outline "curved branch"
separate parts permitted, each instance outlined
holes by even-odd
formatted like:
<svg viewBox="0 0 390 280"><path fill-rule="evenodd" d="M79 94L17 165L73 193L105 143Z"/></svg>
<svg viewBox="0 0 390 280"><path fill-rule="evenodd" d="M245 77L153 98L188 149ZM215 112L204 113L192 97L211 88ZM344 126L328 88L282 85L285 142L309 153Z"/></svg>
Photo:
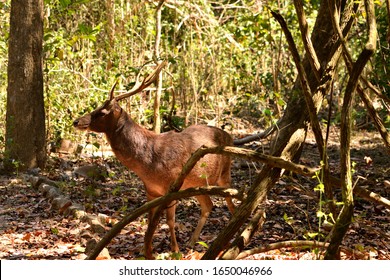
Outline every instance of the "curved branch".
<svg viewBox="0 0 390 280"><path fill-rule="evenodd" d="M237 256L236 260L243 259L249 256L277 249L288 248L303 248L307 247L312 248L327 248L330 243L305 240L289 240L287 241L278 242L263 246L248 250L242 252ZM364 259L366 258L365 254L356 250L352 250L348 248L342 247L341 250L354 255L358 256L359 259Z"/></svg>
<svg viewBox="0 0 390 280"><path fill-rule="evenodd" d="M235 138L233 144L236 145L241 145L254 141L263 139L267 137L273 133L276 130L277 126L278 125L273 125L261 133L254 134L242 138L236 139Z"/></svg>
<svg viewBox="0 0 390 280"><path fill-rule="evenodd" d="M326 248L329 244L330 243L313 241L303 240L288 240L290 241L285 241L273 243L248 250L242 252L237 256L236 260L242 259L247 257L251 255L257 254L273 250L278 249L290 247L295 248L307 247L314 248Z"/></svg>
<svg viewBox="0 0 390 280"><path fill-rule="evenodd" d="M210 186L208 187L202 187L192 188L177 192L170 193L164 196L155 199L151 201L146 203L132 212L132 213L127 215L120 221L113 226L111 230L107 232L103 238L98 242L93 250L90 254L86 259L89 260L94 260L99 254L102 250L124 227L151 209L159 206L168 204L173 201L198 195L216 195L225 197L228 196L236 198L241 200L243 198L236 189L232 189L222 188L218 186Z"/></svg>
<svg viewBox="0 0 390 280"><path fill-rule="evenodd" d="M268 155L254 151L249 149L233 147L228 146L224 147L216 146L218 147L209 147L203 146L196 151L191 157L189 161L190 163L191 159L198 161L200 158L209 153L230 155L234 157L244 158L244 159L266 163L268 165L273 167L277 167L281 169L285 169L294 173L303 175L307 176L311 176L315 174L315 172L319 171L321 167L312 168L304 165L298 164L288 161L282 158Z"/></svg>
<svg viewBox="0 0 390 280"><path fill-rule="evenodd" d="M219 146L210 148L203 146L196 151L185 164L180 174L174 183L170 187L169 192L175 192L180 189L186 177L198 161L204 156L209 153L218 154L224 154L252 160L266 163L270 166L275 166L280 168L289 170L296 173L309 176L313 176L319 169L311 168L290 162L281 158L265 155L252 150L240 148ZM153 217L150 221L145 236L145 244L149 244L157 227L160 218L166 205L160 205Z"/></svg>
<svg viewBox="0 0 390 280"><path fill-rule="evenodd" d="M320 64L312 43L306 18L305 13L303 9L303 5L301 0L294 0L294 3L297 14L302 38L309 62L317 80L318 82L320 79Z"/></svg>
<svg viewBox="0 0 390 280"><path fill-rule="evenodd" d="M376 48L376 40L377 36L376 29L376 24L374 8L374 4L372 0L364 0L367 15L368 35L368 39L365 47L351 67L350 75L345 92L341 113L341 127L340 148L341 154L340 158L341 180L343 202L344 204L333 228L331 232L330 244L325 254L325 259L334 259L338 258L338 254L339 248L352 220L353 212L354 211L352 178L350 152L350 143L352 124L352 118L351 113L352 101L355 94L360 76L367 63L374 52ZM339 26L337 22L336 13L334 13L332 20L343 44L343 49L350 63L352 61L348 53L345 42L342 37Z"/></svg>
<svg viewBox="0 0 390 280"><path fill-rule="evenodd" d="M209 153L226 154L256 161L266 162L268 165L283 168L303 175L310 176L319 169L313 168L309 168L303 165L295 164L277 157L265 155L252 150L233 147L214 147L210 148L204 147L200 147L190 158L184 166L182 171L177 179L170 187L169 193L162 197L153 200L140 207L130 214L126 216L111 229L102 239L87 258L89 260L95 259L103 248L119 233L121 229L141 215L147 212L149 209L169 204L172 201L181 199L197 195L209 195L230 196L237 199L242 200L246 199L235 189L227 189L219 187L206 187L192 188L181 191L178 191L186 177L198 161L199 159ZM153 235L155 228L148 228L148 234ZM336 185L339 181L335 180L334 184ZM158 217L155 221L157 226Z"/></svg>
<svg viewBox="0 0 390 280"><path fill-rule="evenodd" d="M324 152L324 142L322 134L317 115L317 109L315 105L313 100L312 93L308 80L307 75L304 68L298 51L291 33L287 26L287 24L284 19L280 14L276 12L271 10L272 15L279 23L284 33L289 46L289 49L292 55L295 64L298 71L299 80L300 80L306 103L308 110L310 121L320 154L323 158Z"/></svg>

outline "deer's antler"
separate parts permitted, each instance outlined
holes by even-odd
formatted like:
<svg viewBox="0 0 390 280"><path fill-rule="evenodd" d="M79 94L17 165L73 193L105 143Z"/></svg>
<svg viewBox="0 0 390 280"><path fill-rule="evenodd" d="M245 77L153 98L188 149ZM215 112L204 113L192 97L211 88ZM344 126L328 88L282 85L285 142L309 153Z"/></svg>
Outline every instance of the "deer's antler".
<svg viewBox="0 0 390 280"><path fill-rule="evenodd" d="M150 75L143 79L142 83L138 81L138 76L135 86L128 92L120 95L116 97L112 97L117 101L118 101L136 94L140 92L149 86L149 85L153 83L154 81L158 76L161 71L165 66L167 63L167 61L162 61ZM112 99L111 96L113 96L113 88L114 89L116 84L115 83L112 90L111 91L110 96L110 100Z"/></svg>

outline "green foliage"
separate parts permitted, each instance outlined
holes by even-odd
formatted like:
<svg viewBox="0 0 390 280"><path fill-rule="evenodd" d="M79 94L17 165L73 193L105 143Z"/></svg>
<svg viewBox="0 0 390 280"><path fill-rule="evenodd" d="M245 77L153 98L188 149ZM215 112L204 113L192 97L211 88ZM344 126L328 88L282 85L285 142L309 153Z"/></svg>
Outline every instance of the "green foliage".
<svg viewBox="0 0 390 280"><path fill-rule="evenodd" d="M50 228L51 233L55 235L58 235L59 233L59 232L58 228Z"/></svg>
<svg viewBox="0 0 390 280"><path fill-rule="evenodd" d="M318 192L319 194L319 207L316 215L318 219L318 232L310 232L306 234L306 238L317 238L319 241L322 237L323 239L323 234L321 232L321 228L323 225L325 219L326 222L327 218L327 214L323 211L323 207L325 203L324 199L325 190L325 186L323 182L323 172L319 171L317 171L313 177L313 178L317 179L318 183L314 189L314 191ZM323 166L323 162L321 160L321 166Z"/></svg>
<svg viewBox="0 0 390 280"><path fill-rule="evenodd" d="M184 120L191 120L203 115L204 120L213 119L232 106L238 111L246 107L250 108L246 113L262 118L268 102L266 96L275 96L273 76L275 72L270 66L278 59L282 68L290 63L289 58L275 55L284 48L281 34L277 25L263 8L255 6L251 1L243 1L243 9L232 6L224 11L218 6L228 4L223 1L219 5L206 1L191 1L182 6L164 6L162 12L162 32L161 57L170 60L169 76L165 76L164 87L174 86L177 94L174 127L181 129L184 125ZM90 111L107 98L107 91L116 79L120 80L122 88L130 89L143 64L153 59L153 53L155 30L155 6L148 2L130 1L115 1L114 10L107 10L104 1L72 0L45 0L44 60L45 86L45 100L47 117L48 141L57 143L64 138L76 138L80 135L73 132L72 121L79 116ZM146 123L151 116L152 98L147 102L142 98L136 97L126 108L137 120ZM1 63L1 97L0 102L5 103L6 63ZM6 61L6 48L7 28L3 28L0 42L1 62ZM7 27L9 20L9 0L2 4L1 24ZM172 98L169 94L165 94L161 108L163 114L168 114ZM294 70L280 71L278 79L293 81ZM108 23L109 13L114 17L114 34ZM278 8L290 10L292 5ZM285 93L278 91L282 100ZM0 111L1 115L5 115L5 111Z"/></svg>
<svg viewBox="0 0 390 280"><path fill-rule="evenodd" d="M381 89L383 94L390 98L390 85L389 80L390 66L388 62L390 59L390 44L388 41L388 18L390 15L387 14L385 1L376 1L375 4L378 30L379 44L377 51L373 59L371 66L376 71L370 71L370 75L372 78L372 82ZM388 117L383 120L387 123L387 126L390 130L390 121L389 116L387 112L382 112Z"/></svg>
<svg viewBox="0 0 390 280"><path fill-rule="evenodd" d="M8 59L7 55L8 49L9 25L10 0L5 1L0 1L0 27L1 25L0 32L0 116L3 121L0 122L0 149L2 150L4 146L5 134L5 128L6 100L7 78L7 71Z"/></svg>
<svg viewBox="0 0 390 280"><path fill-rule="evenodd" d="M293 2L257 1L244 0L239 2L223 1L185 1L182 5L166 4L162 10L161 58L168 59L170 65L163 81L165 89L173 87L176 94L174 115L166 127L181 129L190 122L206 122L212 119L224 120L229 114L250 115L267 125L276 121L278 117L270 104L276 104L283 110L296 76L295 67L292 63L286 42L279 26L269 13L269 9L278 10L284 17L293 35L300 52L304 54ZM105 1L77 0L45 0L44 60L46 113L47 119L48 141L56 143L63 138L78 138L82 134L73 132L72 122L77 117L92 110L106 99L108 91L116 79L120 81L119 89L126 90L131 88L143 65L153 60L153 52L155 36L155 6L152 2L131 0L127 1L114 1L114 9L107 9ZM10 0L0 2L0 112L0 116L5 117L7 77L7 51L9 24ZM137 121L148 124L152 115L153 97L149 94L134 97L123 105ZM389 54L388 48L379 48L373 62L378 70L370 72L371 81L386 93L390 92L387 77L390 69L387 62ZM378 28L381 46L388 46L386 41L387 21L384 1L376 1ZM310 29L313 26L320 1L308 1L303 2ZM169 115L173 94L167 90L163 94L161 109L163 115ZM353 36L350 43L352 48L358 48L363 40L358 36ZM4 126L2 121L0 141L4 146ZM363 20L356 34L363 33ZM114 26L109 20L112 16Z"/></svg>

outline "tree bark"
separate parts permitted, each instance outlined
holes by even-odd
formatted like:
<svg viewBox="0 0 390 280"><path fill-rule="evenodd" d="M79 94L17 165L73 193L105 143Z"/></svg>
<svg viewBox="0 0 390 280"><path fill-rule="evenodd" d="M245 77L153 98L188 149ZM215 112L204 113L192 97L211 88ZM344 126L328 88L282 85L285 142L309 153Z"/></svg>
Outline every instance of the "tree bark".
<svg viewBox="0 0 390 280"><path fill-rule="evenodd" d="M8 62L8 79L6 125L5 166L8 169L26 169L38 167L43 168L46 160L45 129L45 117L43 91L42 52L43 30L43 0L11 0L10 29Z"/></svg>
<svg viewBox="0 0 390 280"><path fill-rule="evenodd" d="M249 159L254 161L267 162L268 166L272 166L289 170L308 176L313 174L314 169L309 168L286 161L282 159L269 156L250 150L232 147L212 147L210 148L202 147L195 152L185 164L179 176L171 186L169 192L164 196L149 202L125 217L117 224L99 241L88 259L95 259L103 248L129 223L150 209L158 206L159 210L154 218L154 222L148 225L147 233L145 235L145 242L151 240L156 229L161 215L167 204L174 200L191 196L198 194L210 194L234 197L242 201L246 199L246 195L238 192L234 189L226 189L219 187L207 187L191 189L184 191L178 191L184 180L198 161L208 153L227 154L237 157ZM262 225L265 219L265 214L264 209L260 208L260 210L255 216L245 229L239 238L233 245L229 251L224 254L223 258L234 259L238 254L242 248L248 244L254 231ZM358 195L365 199L382 205L390 209L390 202L386 199L377 194L370 192L363 188L356 186L354 190ZM333 185L341 185L340 180L334 178L331 180ZM39 186L39 183L34 184Z"/></svg>
<svg viewBox="0 0 390 280"><path fill-rule="evenodd" d="M236 189L228 189L222 188L218 186L209 186L207 187L203 187L191 188L181 191L168 193L167 195L157 198L146 203L129 214L125 216L122 220L115 224L111 230L107 232L103 238L98 242L86 259L89 260L94 260L99 254L102 250L125 226L136 219L143 214L147 212L152 208L159 207L163 206L163 209L166 209L164 205L168 205L170 202L182 199L199 195L210 195L227 196L239 198L242 197ZM158 222L158 219L155 220Z"/></svg>
<svg viewBox="0 0 390 280"><path fill-rule="evenodd" d="M317 110L328 90L329 83L333 78L333 70L337 64L340 56L340 43L334 35L332 24L329 20L329 10L328 1L324 0L321 4L313 31L312 36L312 42L321 66L320 75L323 81L320 84L315 76L307 56L302 62L307 76L310 89L314 93L313 100ZM296 85L293 90L284 115L279 123L279 127L282 128L274 145L273 156L281 156L287 160L293 159L303 144L309 123L307 107L305 99L301 93L300 81L298 79ZM271 167L267 165L262 169L255 182L251 187L248 193L248 197L237 210L229 223L212 244L202 259L215 259L226 246L228 240L231 240L258 205L264 201L269 190L271 190L281 175L280 169ZM349 31L350 23L349 19L351 15L350 14L346 17L348 24L346 24L345 32Z"/></svg>
<svg viewBox="0 0 390 280"><path fill-rule="evenodd" d="M157 86L154 101L154 116L153 131L158 134L161 132L161 122L160 107L160 103L162 88L162 72L160 72L157 79L156 80L156 84ZM163 5L165 0L160 0L156 9L156 31L154 51L154 60L156 61L156 65L160 55L160 51L161 29L161 14Z"/></svg>
<svg viewBox="0 0 390 280"><path fill-rule="evenodd" d="M376 22L375 18L374 5L373 1L365 0L365 4L367 16L367 22L369 32L368 41L365 47L352 67L349 80L345 92L341 114L341 118L340 161L341 179L343 203L343 207L337 219L331 234L330 244L325 254L325 259L339 259L339 248L352 220L354 207L352 179L352 171L350 155L350 148L352 124L352 103L359 80L361 74L363 70L376 48ZM350 57L347 53L347 46L343 47L346 57ZM350 60L346 65L353 63ZM342 36L339 31L339 36L342 37ZM343 41L343 38L339 38Z"/></svg>

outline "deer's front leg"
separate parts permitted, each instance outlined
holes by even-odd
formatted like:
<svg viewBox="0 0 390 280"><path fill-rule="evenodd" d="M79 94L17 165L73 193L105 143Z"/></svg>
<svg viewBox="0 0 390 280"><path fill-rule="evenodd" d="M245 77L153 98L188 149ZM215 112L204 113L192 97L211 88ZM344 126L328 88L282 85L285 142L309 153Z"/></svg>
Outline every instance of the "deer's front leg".
<svg viewBox="0 0 390 280"><path fill-rule="evenodd" d="M167 223L169 227L170 234L171 240L171 251L174 252L179 252L179 248L176 237L175 230L175 217L176 205L176 201L173 201L168 207L166 210Z"/></svg>
<svg viewBox="0 0 390 280"><path fill-rule="evenodd" d="M148 216L148 225L147 230L145 234L144 241L144 254L146 259L150 259L150 260L154 259L153 254L152 242L154 233L157 226L158 225L159 217L156 217L156 212L157 208L153 208L149 211Z"/></svg>

